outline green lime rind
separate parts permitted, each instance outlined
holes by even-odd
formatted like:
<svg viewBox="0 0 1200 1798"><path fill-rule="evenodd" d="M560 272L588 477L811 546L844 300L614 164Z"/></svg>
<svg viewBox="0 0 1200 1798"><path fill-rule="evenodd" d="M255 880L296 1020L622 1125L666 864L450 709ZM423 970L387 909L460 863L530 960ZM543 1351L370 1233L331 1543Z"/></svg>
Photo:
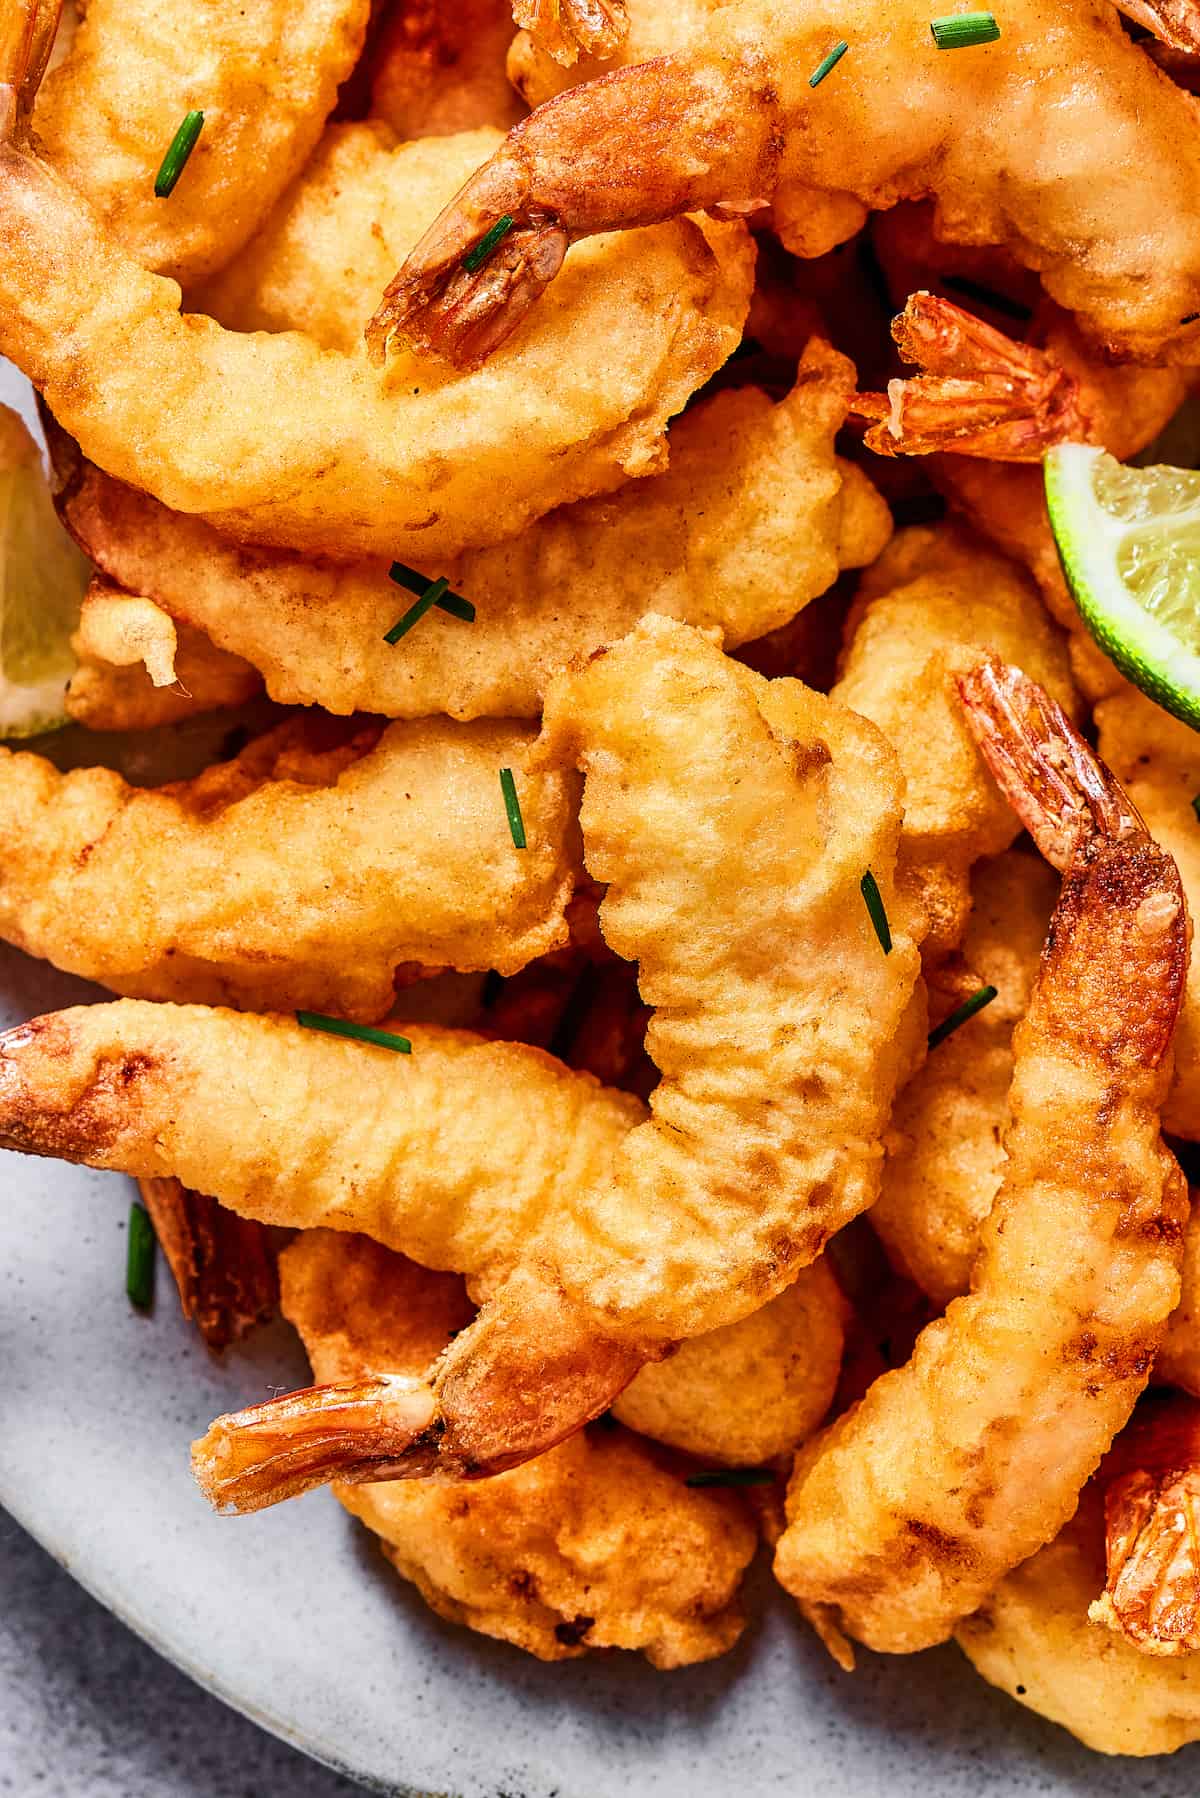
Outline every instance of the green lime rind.
<svg viewBox="0 0 1200 1798"><path fill-rule="evenodd" d="M38 457L30 443L27 454L19 451L0 472L0 740L39 735L66 725L65 692L77 662L70 645L91 567L59 523Z"/></svg>
<svg viewBox="0 0 1200 1798"><path fill-rule="evenodd" d="M1139 603L1119 574L1118 555L1128 527L1101 506L1094 483L1104 451L1082 444L1064 444L1047 453L1044 469L1047 506L1065 577L1090 635L1123 675L1165 709L1200 731L1200 656ZM1161 529L1170 531L1170 517L1163 517Z"/></svg>

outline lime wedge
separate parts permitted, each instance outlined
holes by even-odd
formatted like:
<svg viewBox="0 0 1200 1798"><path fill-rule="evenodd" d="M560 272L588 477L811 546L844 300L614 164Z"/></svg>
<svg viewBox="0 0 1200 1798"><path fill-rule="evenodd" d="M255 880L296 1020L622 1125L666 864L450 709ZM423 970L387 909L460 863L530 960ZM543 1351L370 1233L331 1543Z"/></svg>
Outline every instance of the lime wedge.
<svg viewBox="0 0 1200 1798"><path fill-rule="evenodd" d="M64 693L76 665L70 643L91 568L57 520L37 447L16 414L0 406L0 738L34 735L65 724Z"/></svg>
<svg viewBox="0 0 1200 1798"><path fill-rule="evenodd" d="M1053 448L1045 457L1045 487L1050 518L1067 581L1090 633L1123 674L1165 708L1200 730L1200 472L1163 466L1140 468L1121 464L1099 448L1066 443Z"/></svg>

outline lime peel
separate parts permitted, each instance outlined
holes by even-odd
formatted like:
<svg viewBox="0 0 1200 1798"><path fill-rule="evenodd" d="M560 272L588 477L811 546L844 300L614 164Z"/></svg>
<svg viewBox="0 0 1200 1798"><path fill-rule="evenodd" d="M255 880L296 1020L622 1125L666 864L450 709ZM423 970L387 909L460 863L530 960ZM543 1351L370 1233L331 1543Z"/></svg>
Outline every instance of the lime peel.
<svg viewBox="0 0 1200 1798"><path fill-rule="evenodd" d="M1045 483L1048 511L1067 582L1089 632L1122 673L1160 705L1200 731L1200 474L1174 469L1125 467L1094 446L1071 443L1054 447L1045 457ZM1161 552L1147 559L1147 548Z"/></svg>

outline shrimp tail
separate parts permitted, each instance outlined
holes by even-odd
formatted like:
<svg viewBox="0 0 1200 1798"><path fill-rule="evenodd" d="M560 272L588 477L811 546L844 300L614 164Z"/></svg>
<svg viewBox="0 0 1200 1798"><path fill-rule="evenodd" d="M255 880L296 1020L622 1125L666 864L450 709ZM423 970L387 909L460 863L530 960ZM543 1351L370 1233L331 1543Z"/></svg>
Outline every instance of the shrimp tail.
<svg viewBox="0 0 1200 1798"><path fill-rule="evenodd" d="M1176 50L1193 55L1200 53L1200 0L1117 0L1118 8L1126 17L1149 30L1158 40Z"/></svg>
<svg viewBox="0 0 1200 1798"><path fill-rule="evenodd" d="M138 1180L139 1188L178 1290L184 1317L194 1322L208 1347L218 1352L272 1316L278 1301L278 1273L268 1226L239 1216L211 1198L184 1187L176 1178L151 1176Z"/></svg>
<svg viewBox="0 0 1200 1798"><path fill-rule="evenodd" d="M1000 461L1035 462L1056 442L1093 439L1077 379L1048 355L1031 345L1021 344L947 300L925 291L911 295L903 311L893 320L892 333L903 357L923 369L917 376L889 381L887 394L857 394L851 404L851 412L872 422L864 440L871 449L885 456L923 455L945 451Z"/></svg>
<svg viewBox="0 0 1200 1798"><path fill-rule="evenodd" d="M389 1375L312 1388L218 1418L192 1448L193 1471L204 1493L218 1510L252 1512L333 1480L358 1483L429 1477L457 1480L490 1477L544 1453L605 1410L651 1355L651 1351L597 1336L595 1328L554 1286L542 1286L527 1269L512 1277L423 1378Z"/></svg>
<svg viewBox="0 0 1200 1798"><path fill-rule="evenodd" d="M1132 837L1149 840L1144 823L1117 780L1095 754L1058 703L1020 670L988 655L959 677L957 684L969 727L999 788L1047 861L1062 873L1090 843Z"/></svg>
<svg viewBox="0 0 1200 1798"><path fill-rule="evenodd" d="M581 53L603 60L614 55L628 32L627 0L513 0L512 10L514 23L526 31L543 50L562 66L573 66Z"/></svg>
<svg viewBox="0 0 1200 1798"><path fill-rule="evenodd" d="M1089 1608L1089 1618L1122 1636L1141 1652L1161 1657L1200 1652L1200 1403L1179 1393L1146 1403L1101 1465L1096 1481L1105 1487L1106 1590Z"/></svg>
<svg viewBox="0 0 1200 1798"><path fill-rule="evenodd" d="M0 140L11 138L19 127L27 124L57 33L63 0L8 0L0 17Z"/></svg>

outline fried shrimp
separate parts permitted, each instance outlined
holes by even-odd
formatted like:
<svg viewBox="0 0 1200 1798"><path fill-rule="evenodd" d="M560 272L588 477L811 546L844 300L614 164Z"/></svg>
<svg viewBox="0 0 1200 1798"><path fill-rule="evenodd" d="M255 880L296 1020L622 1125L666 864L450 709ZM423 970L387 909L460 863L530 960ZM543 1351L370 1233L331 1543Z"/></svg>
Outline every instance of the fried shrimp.
<svg viewBox="0 0 1200 1798"><path fill-rule="evenodd" d="M309 156L362 47L369 13L368 0L255 0L200 0L182 9L165 9L155 0L89 0L67 53L47 75L37 99L33 125L42 153L58 174L86 197L106 230L137 263L186 285L223 265L244 246ZM156 175L178 126L191 108L204 112L204 127L176 190L166 200L155 194ZM19 10L31 11L31 0L10 0ZM57 6L50 0L41 9L49 19Z"/></svg>
<svg viewBox="0 0 1200 1798"><path fill-rule="evenodd" d="M785 243L810 256L833 246L788 233L789 219L805 220L803 197L815 190L841 197L840 237L851 235L869 209L934 196L941 235L1003 245L1040 274L1048 292L1109 349L1149 359L1195 360L1200 286L1195 197L1200 191L1200 128L1191 99L1169 83L1124 33L1113 10L1092 0L1011 0L999 39L966 55L940 55L930 36L928 6L906 0L882 10L865 0L821 0L801 8L776 0L742 0L718 11L685 51L603 77L552 101L521 123L430 228L387 290L368 335L380 359L391 340L435 350L462 366L476 365L501 343L557 275L567 245L593 233L638 226L696 209L742 213L770 203ZM495 254L474 273L462 261L502 217L514 222ZM811 88L809 75L839 38L854 45L834 79Z"/></svg>
<svg viewBox="0 0 1200 1798"><path fill-rule="evenodd" d="M902 531L865 576L848 622L847 647L833 697L875 722L896 748L906 780L905 814L898 869L899 881L929 916L923 954L930 969L958 947L970 910L970 868L980 856L998 854L1014 840L1021 826L994 784L965 721L954 683L954 672L990 650L1018 664L1070 709L1076 703L1064 647L1029 581L1016 567L962 530L945 525Z"/></svg>
<svg viewBox="0 0 1200 1798"><path fill-rule="evenodd" d="M411 964L511 971L568 939L565 911L578 871L574 779L530 764L531 732L509 723L454 724L444 720L349 729L302 718L291 720L192 781L137 791L107 768L60 772L38 755L0 751L0 936L60 967L134 996L204 1000L256 1008L301 1007L369 1020L387 1015L397 970ZM505 822L498 769L515 772L528 846L516 851Z"/></svg>
<svg viewBox="0 0 1200 1798"><path fill-rule="evenodd" d="M1200 1404L1193 1398L1166 1394L1143 1402L1103 1462L1095 1481L1104 1491L1107 1576L1103 1593L1089 1608L1090 1620L1108 1627L1146 1654L1179 1657L1200 1652Z"/></svg>
<svg viewBox="0 0 1200 1798"><path fill-rule="evenodd" d="M775 1567L782 1584L823 1618L877 1650L904 1653L945 1639L1010 1570L1056 1534L1145 1384L1168 1316L1177 1302L1186 1192L1179 1168L1160 1141L1159 1122L1188 953L1188 921L1177 870L1059 707L1020 673L989 659L961 679L965 706L997 780L1064 881L1034 994L1016 1038L1005 1178L988 1223L971 1291L922 1332L908 1365L877 1380L861 1403L798 1457Z"/></svg>
<svg viewBox="0 0 1200 1798"><path fill-rule="evenodd" d="M887 507L862 474L833 453L855 377L847 360L815 340L802 358L793 392L777 406L755 389L722 392L688 412L673 428L669 469L604 500L583 501L543 517L515 539L436 566L477 609L473 625L434 610L401 645L389 646L384 636L409 601L380 563L322 564L288 552L236 548L201 521L175 513L68 454L71 447L53 439L63 484L59 503L66 524L110 577L163 609L162 628L204 632L233 670L247 665L261 671L272 698L345 713L360 709L398 718L430 715L536 717L552 672L630 629L648 608L721 632L730 648L756 638L786 622L833 583L841 569L866 564L882 550L892 527ZM91 653L98 648L90 600L83 627Z"/></svg>
<svg viewBox="0 0 1200 1798"><path fill-rule="evenodd" d="M421 1387L387 1387L340 1405L336 1392L287 1399L218 1421L196 1451L202 1483L218 1503L255 1509L322 1479L489 1474L545 1451L606 1407L636 1372L679 1341L738 1321L782 1292L838 1228L875 1198L885 1120L897 1080L912 1062L923 1019L915 995L919 959L892 874L901 813L895 758L872 726L792 681L765 683L689 627L653 619L550 691L541 759L550 767L585 764L584 834L590 873L609 884L601 919L610 946L639 963L651 1054L662 1075L648 1120L630 1128L641 1108L534 1052L415 1032L397 1116L394 1058L389 1077L326 1039L300 1043L285 1022L149 1006L91 1008L9 1034L1 1067L0 1137L8 1143L144 1173L170 1173L263 1220L357 1228L429 1265L466 1272L486 1304ZM891 921L892 951L885 954L859 890L870 870ZM236 1061L240 1098L215 1121L206 1088ZM145 1071L140 1103L131 1107L105 1074L113 1059ZM307 1100L358 1079L353 1099ZM113 1100L126 1125L114 1129L106 1114ZM296 1068L281 1092L277 1063Z"/></svg>
<svg viewBox="0 0 1200 1798"><path fill-rule="evenodd" d="M575 1435L539 1459L466 1489L431 1480L333 1487L341 1502L379 1537L386 1558L440 1616L518 1646L544 1660L565 1660L607 1647L641 1650L656 1667L675 1667L710 1658L732 1647L744 1625L737 1591L757 1538L744 1506L734 1494L687 1489L683 1471L625 1430L602 1427ZM318 1381L368 1381L384 1373L419 1376L474 1314L459 1279L427 1271L362 1237L319 1230L302 1233L280 1259L284 1313L299 1330Z"/></svg>
<svg viewBox="0 0 1200 1798"><path fill-rule="evenodd" d="M894 1266L942 1308L968 1288L982 1229L1001 1184L1004 1166L1003 1132L1008 1120L1008 1095L1013 1069L1012 1033L1027 1008L1056 895L1054 877L1037 856L1015 849L978 863L971 880L971 909L962 945L962 960L971 977L959 997L984 985L996 988L996 998L946 1043L932 1052L898 1096L886 1142L887 1155L879 1199L869 1216Z"/></svg>
<svg viewBox="0 0 1200 1798"><path fill-rule="evenodd" d="M66 711L73 720L99 730L120 731L151 729L201 712L239 705L255 695L263 685L258 671L242 658L218 647L202 632L170 615L147 597L130 594L97 576L92 579L83 601L79 625L71 642L79 663L66 692Z"/></svg>
<svg viewBox="0 0 1200 1798"><path fill-rule="evenodd" d="M1104 1526L1099 1491L1086 1489L1078 1511L1053 1542L1003 1578L974 1615L960 1622L954 1634L980 1675L1030 1709L1065 1727L1088 1747L1105 1754L1139 1756L1170 1753L1200 1737L1200 1664L1192 1657L1168 1658L1151 1655L1088 1620L1088 1607L1105 1580Z"/></svg>
<svg viewBox="0 0 1200 1798"><path fill-rule="evenodd" d="M9 67L0 68L4 141L0 148L0 346L44 394L53 413L95 463L184 512L202 514L230 536L338 555L399 556L416 565L518 531L533 515L663 466L665 422L733 349L748 305L753 256L743 228L679 220L649 233L597 242L572 261L559 302L485 373L468 382L416 358L404 359L382 377L358 354L328 353L303 334L234 333L199 315L180 315L178 287L136 266L91 211L29 147L24 119L38 71L9 45ZM470 134L446 141L432 163L428 140L382 157L390 171L389 256L485 152Z"/></svg>

